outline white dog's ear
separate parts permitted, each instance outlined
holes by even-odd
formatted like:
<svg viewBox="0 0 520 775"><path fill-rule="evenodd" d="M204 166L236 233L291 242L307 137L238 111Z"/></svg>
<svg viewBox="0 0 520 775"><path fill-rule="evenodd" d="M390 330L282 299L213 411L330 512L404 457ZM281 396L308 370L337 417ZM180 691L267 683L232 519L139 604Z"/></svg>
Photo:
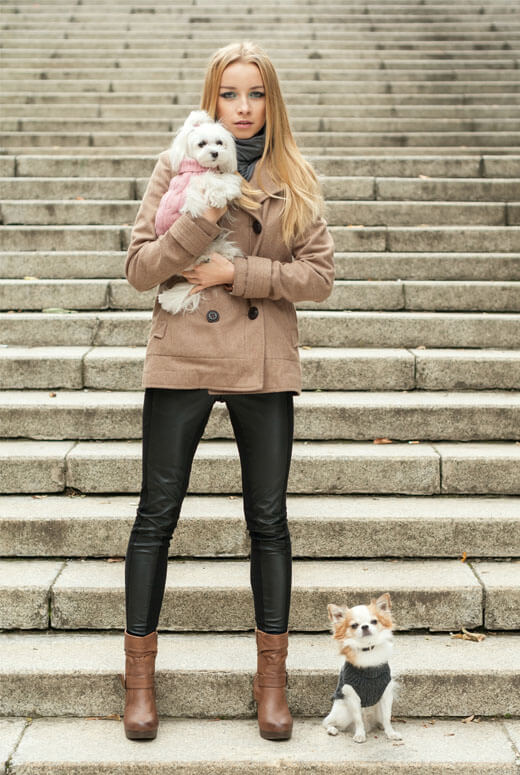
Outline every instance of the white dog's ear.
<svg viewBox="0 0 520 775"><path fill-rule="evenodd" d="M344 617L346 609L338 606L334 604L328 604L327 609L329 619L332 623L335 628Z"/></svg>
<svg viewBox="0 0 520 775"><path fill-rule="evenodd" d="M235 173L237 170L237 159L236 146L233 135L229 131L224 128L223 131L223 136L225 140L225 152L219 159L219 168L222 173Z"/></svg>
<svg viewBox="0 0 520 775"><path fill-rule="evenodd" d="M182 127L177 132L171 145L169 153L170 163L174 174L177 174L180 164L187 154L187 144L188 136L194 127L204 123L213 122L210 116L206 111L200 110L195 110L190 112Z"/></svg>

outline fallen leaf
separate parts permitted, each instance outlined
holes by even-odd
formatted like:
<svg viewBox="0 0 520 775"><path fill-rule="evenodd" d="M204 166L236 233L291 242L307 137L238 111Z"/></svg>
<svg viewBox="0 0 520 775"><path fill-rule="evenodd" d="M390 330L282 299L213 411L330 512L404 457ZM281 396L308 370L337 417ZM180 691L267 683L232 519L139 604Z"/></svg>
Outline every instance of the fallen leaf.
<svg viewBox="0 0 520 775"><path fill-rule="evenodd" d="M49 392L49 397L56 397L57 394L54 392Z"/></svg>
<svg viewBox="0 0 520 775"><path fill-rule="evenodd" d="M455 733L445 733L444 737L445 736L455 736Z"/></svg>
<svg viewBox="0 0 520 775"><path fill-rule="evenodd" d="M411 440L409 441L408 442L408 443L413 444L418 444L421 442L417 440Z"/></svg>
<svg viewBox="0 0 520 775"><path fill-rule="evenodd" d="M37 280L40 278L33 276L24 276L24 278L22 279L30 281L33 280Z"/></svg>
<svg viewBox="0 0 520 775"><path fill-rule="evenodd" d="M309 346L302 346L301 349L306 350L310 350L313 348Z"/></svg>
<svg viewBox="0 0 520 775"><path fill-rule="evenodd" d="M381 438L377 438L373 440L373 443L376 444L387 444L392 443L391 439L389 439L385 437Z"/></svg>
<svg viewBox="0 0 520 775"><path fill-rule="evenodd" d="M474 720L475 716L473 713L472 715L461 720L463 724L464 723L468 723Z"/></svg>
<svg viewBox="0 0 520 775"><path fill-rule="evenodd" d="M416 349L421 350L425 350L426 348L426 346L422 345L420 345L415 348Z"/></svg>
<svg viewBox="0 0 520 775"><path fill-rule="evenodd" d="M349 224L348 223L347 228L364 228L364 225L362 224Z"/></svg>
<svg viewBox="0 0 520 775"><path fill-rule="evenodd" d="M108 559L107 557L107 562L120 562L124 561L124 558L122 557L109 557Z"/></svg>
<svg viewBox="0 0 520 775"><path fill-rule="evenodd" d="M467 558L467 554L464 550L461 558L461 562L465 562Z"/></svg>
<svg viewBox="0 0 520 775"><path fill-rule="evenodd" d="M46 498L49 496L45 495L32 495L31 497L35 499L41 499Z"/></svg>
<svg viewBox="0 0 520 775"><path fill-rule="evenodd" d="M431 176L426 175L422 174L418 174L420 175L418 177L422 179L431 179Z"/></svg>
<svg viewBox="0 0 520 775"><path fill-rule="evenodd" d="M486 637L486 635L482 633L473 633L468 631L462 626L462 632L456 634L450 633L451 638L467 640L477 642L482 642Z"/></svg>
<svg viewBox="0 0 520 775"><path fill-rule="evenodd" d="M76 200L79 200L84 201L84 197L80 196L75 197Z"/></svg>

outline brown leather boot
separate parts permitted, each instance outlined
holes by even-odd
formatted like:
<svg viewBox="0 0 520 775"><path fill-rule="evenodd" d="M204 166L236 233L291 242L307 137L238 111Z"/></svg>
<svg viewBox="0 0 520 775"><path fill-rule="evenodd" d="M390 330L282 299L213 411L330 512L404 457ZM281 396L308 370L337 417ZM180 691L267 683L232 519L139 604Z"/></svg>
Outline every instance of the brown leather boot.
<svg viewBox="0 0 520 775"><path fill-rule="evenodd" d="M124 636L124 650L126 655L125 678L122 682L126 692L125 698L124 725L126 737L130 739L152 739L156 737L158 725L158 718L155 701L155 689L154 682L155 660L157 652L157 631L152 632L145 636L136 636L129 634L125 629Z"/></svg>
<svg viewBox="0 0 520 775"><path fill-rule="evenodd" d="M285 687L287 683L286 660L288 645L288 632L277 634L266 633L255 627L257 647L257 672L254 677L253 684L253 691L254 697L258 704L258 724L261 737L267 739L287 739L291 737L293 721L287 704Z"/></svg>

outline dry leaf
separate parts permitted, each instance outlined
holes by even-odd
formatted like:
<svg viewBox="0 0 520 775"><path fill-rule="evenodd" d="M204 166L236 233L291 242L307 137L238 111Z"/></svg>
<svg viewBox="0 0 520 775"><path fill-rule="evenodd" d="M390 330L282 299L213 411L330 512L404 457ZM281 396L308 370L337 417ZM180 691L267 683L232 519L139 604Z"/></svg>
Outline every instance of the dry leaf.
<svg viewBox="0 0 520 775"><path fill-rule="evenodd" d="M486 637L486 635L482 633L473 633L468 631L462 626L462 632L456 634L450 633L450 638L461 639L476 642L482 642Z"/></svg>
<svg viewBox="0 0 520 775"><path fill-rule="evenodd" d="M381 438L377 438L373 440L373 443L376 444L387 444L392 443L391 439L389 439L385 437Z"/></svg>
<svg viewBox="0 0 520 775"><path fill-rule="evenodd" d="M422 174L418 174L420 175L418 177L422 179L431 179L431 176L426 175Z"/></svg>
<svg viewBox="0 0 520 775"><path fill-rule="evenodd" d="M415 348L416 349L421 350L425 350L426 348L426 346L422 345L420 345Z"/></svg>
<svg viewBox="0 0 520 775"><path fill-rule="evenodd" d="M465 562L467 558L467 554L464 550L461 558L461 562Z"/></svg>
<svg viewBox="0 0 520 775"><path fill-rule="evenodd" d="M45 495L32 495L31 497L34 499L41 499L46 498L49 496Z"/></svg>
<svg viewBox="0 0 520 775"><path fill-rule="evenodd" d="M49 397L56 397L57 394L56 393L51 391L50 393L49 391Z"/></svg>
<svg viewBox="0 0 520 775"><path fill-rule="evenodd" d="M76 200L79 200L84 201L84 197L80 196L75 197Z"/></svg>
<svg viewBox="0 0 520 775"><path fill-rule="evenodd" d="M468 723L474 720L475 716L473 713L472 715L466 718L462 719L462 723Z"/></svg>
<svg viewBox="0 0 520 775"><path fill-rule="evenodd" d="M22 279L30 281L33 280L38 280L39 278L35 276L24 276L24 278Z"/></svg>
<svg viewBox="0 0 520 775"><path fill-rule="evenodd" d="M124 558L122 557L109 557L108 559L107 557L107 562L120 562L124 561Z"/></svg>
<svg viewBox="0 0 520 775"><path fill-rule="evenodd" d="M364 225L362 224L349 224L348 223L347 228L364 228Z"/></svg>
<svg viewBox="0 0 520 775"><path fill-rule="evenodd" d="M408 443L413 444L418 444L421 442L417 440L411 440L409 441L408 442Z"/></svg>
<svg viewBox="0 0 520 775"><path fill-rule="evenodd" d="M313 348L310 346L302 346L301 349L306 350L310 350Z"/></svg>

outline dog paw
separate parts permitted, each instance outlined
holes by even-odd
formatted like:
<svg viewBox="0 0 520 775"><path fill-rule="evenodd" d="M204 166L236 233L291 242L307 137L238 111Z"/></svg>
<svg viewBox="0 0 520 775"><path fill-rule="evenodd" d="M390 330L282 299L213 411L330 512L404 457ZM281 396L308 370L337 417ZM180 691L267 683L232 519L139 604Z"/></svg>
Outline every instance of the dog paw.
<svg viewBox="0 0 520 775"><path fill-rule="evenodd" d="M329 735L333 735L334 736L338 734L338 730L335 726L331 725L328 725L326 730Z"/></svg>
<svg viewBox="0 0 520 775"><path fill-rule="evenodd" d="M354 742L361 743L366 742L366 734L364 733L356 733L353 738Z"/></svg>
<svg viewBox="0 0 520 775"><path fill-rule="evenodd" d="M393 730L391 730L385 733L388 739L395 740L401 740L403 739L401 734Z"/></svg>

